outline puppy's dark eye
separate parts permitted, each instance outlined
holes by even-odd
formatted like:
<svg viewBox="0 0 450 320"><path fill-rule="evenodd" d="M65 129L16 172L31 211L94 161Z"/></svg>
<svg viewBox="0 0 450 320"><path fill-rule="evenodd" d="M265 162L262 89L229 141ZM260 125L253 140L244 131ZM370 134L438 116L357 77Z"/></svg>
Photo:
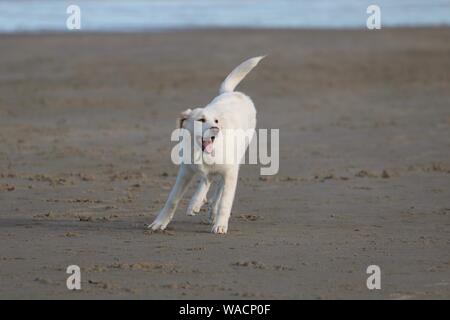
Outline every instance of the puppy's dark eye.
<svg viewBox="0 0 450 320"><path fill-rule="evenodd" d="M199 121L203 123L206 121L204 120L206 119L202 118L197 121Z"/></svg>
<svg viewBox="0 0 450 320"><path fill-rule="evenodd" d="M217 124L219 122L216 118L215 123Z"/></svg>

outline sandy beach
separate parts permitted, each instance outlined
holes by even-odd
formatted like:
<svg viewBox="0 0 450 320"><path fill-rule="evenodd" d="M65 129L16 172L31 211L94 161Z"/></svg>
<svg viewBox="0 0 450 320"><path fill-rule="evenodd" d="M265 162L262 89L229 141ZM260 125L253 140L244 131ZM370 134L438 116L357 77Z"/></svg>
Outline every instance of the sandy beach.
<svg viewBox="0 0 450 320"><path fill-rule="evenodd" d="M182 299L450 299L450 28L406 28L379 30L209 30L124 34L28 34L0 35L0 299L81 299L85 298ZM194 217L185 216L186 197L166 233L149 233L146 228L162 206L175 179L177 167L170 162L171 134L180 111L207 104L217 93L221 81L241 60L264 53L268 56L238 88L252 98L258 111L258 128L280 128L280 170L277 176L260 177L258 165L243 165L227 236L209 234L205 211ZM81 267L82 291L69 291L66 287L66 267L75 264ZM381 269L381 290L366 289L366 267L377 264Z"/></svg>

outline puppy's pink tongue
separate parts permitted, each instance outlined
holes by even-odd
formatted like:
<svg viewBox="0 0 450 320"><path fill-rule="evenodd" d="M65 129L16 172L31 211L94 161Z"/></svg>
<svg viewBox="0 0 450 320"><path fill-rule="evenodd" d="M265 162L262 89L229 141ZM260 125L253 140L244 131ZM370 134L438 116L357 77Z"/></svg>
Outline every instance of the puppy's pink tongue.
<svg viewBox="0 0 450 320"><path fill-rule="evenodd" d="M213 150L213 145L212 141L204 141L202 142L204 151L208 153L208 154L212 152Z"/></svg>

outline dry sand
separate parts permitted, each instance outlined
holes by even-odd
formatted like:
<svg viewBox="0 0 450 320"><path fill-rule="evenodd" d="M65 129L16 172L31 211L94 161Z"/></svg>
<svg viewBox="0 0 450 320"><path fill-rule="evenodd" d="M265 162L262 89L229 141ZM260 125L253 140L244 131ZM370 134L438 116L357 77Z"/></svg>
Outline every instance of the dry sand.
<svg viewBox="0 0 450 320"><path fill-rule="evenodd" d="M219 30L137 34L0 35L0 298L254 298L258 299L341 298L450 298L450 28L422 29L387 29L380 31L282 31ZM223 77L243 59L265 53L270 54L239 88L252 97L258 110L259 128L280 128L280 174L261 180L258 166L243 166L228 236L211 235L203 213L195 217L185 216L186 200L166 233L150 234L145 229L165 200L178 170L170 161L170 135L179 112L189 107L202 106L215 96ZM66 289L66 266L75 264L82 268L82 290L74 293ZM382 290L369 291L366 287L366 268L373 263L382 269Z"/></svg>

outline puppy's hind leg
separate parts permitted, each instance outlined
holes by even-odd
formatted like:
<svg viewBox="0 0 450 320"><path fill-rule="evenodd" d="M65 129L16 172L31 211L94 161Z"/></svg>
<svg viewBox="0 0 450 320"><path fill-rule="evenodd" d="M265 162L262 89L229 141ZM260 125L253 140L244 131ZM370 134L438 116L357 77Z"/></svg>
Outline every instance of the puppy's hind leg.
<svg viewBox="0 0 450 320"><path fill-rule="evenodd" d="M214 192L209 202L208 215L208 221L211 223L215 223L215 221L219 207L219 205L223 190L223 181L221 178L217 181Z"/></svg>
<svg viewBox="0 0 450 320"><path fill-rule="evenodd" d="M203 205L207 201L206 196L210 187L210 182L207 177L202 176L199 181L197 188L188 206L186 214L192 216L196 215L200 210Z"/></svg>
<svg viewBox="0 0 450 320"><path fill-rule="evenodd" d="M167 201L165 205L160 212L152 224L147 227L153 230L164 230L172 219L178 205L178 204L194 176L194 172L189 168L181 164L175 184L170 193Z"/></svg>

